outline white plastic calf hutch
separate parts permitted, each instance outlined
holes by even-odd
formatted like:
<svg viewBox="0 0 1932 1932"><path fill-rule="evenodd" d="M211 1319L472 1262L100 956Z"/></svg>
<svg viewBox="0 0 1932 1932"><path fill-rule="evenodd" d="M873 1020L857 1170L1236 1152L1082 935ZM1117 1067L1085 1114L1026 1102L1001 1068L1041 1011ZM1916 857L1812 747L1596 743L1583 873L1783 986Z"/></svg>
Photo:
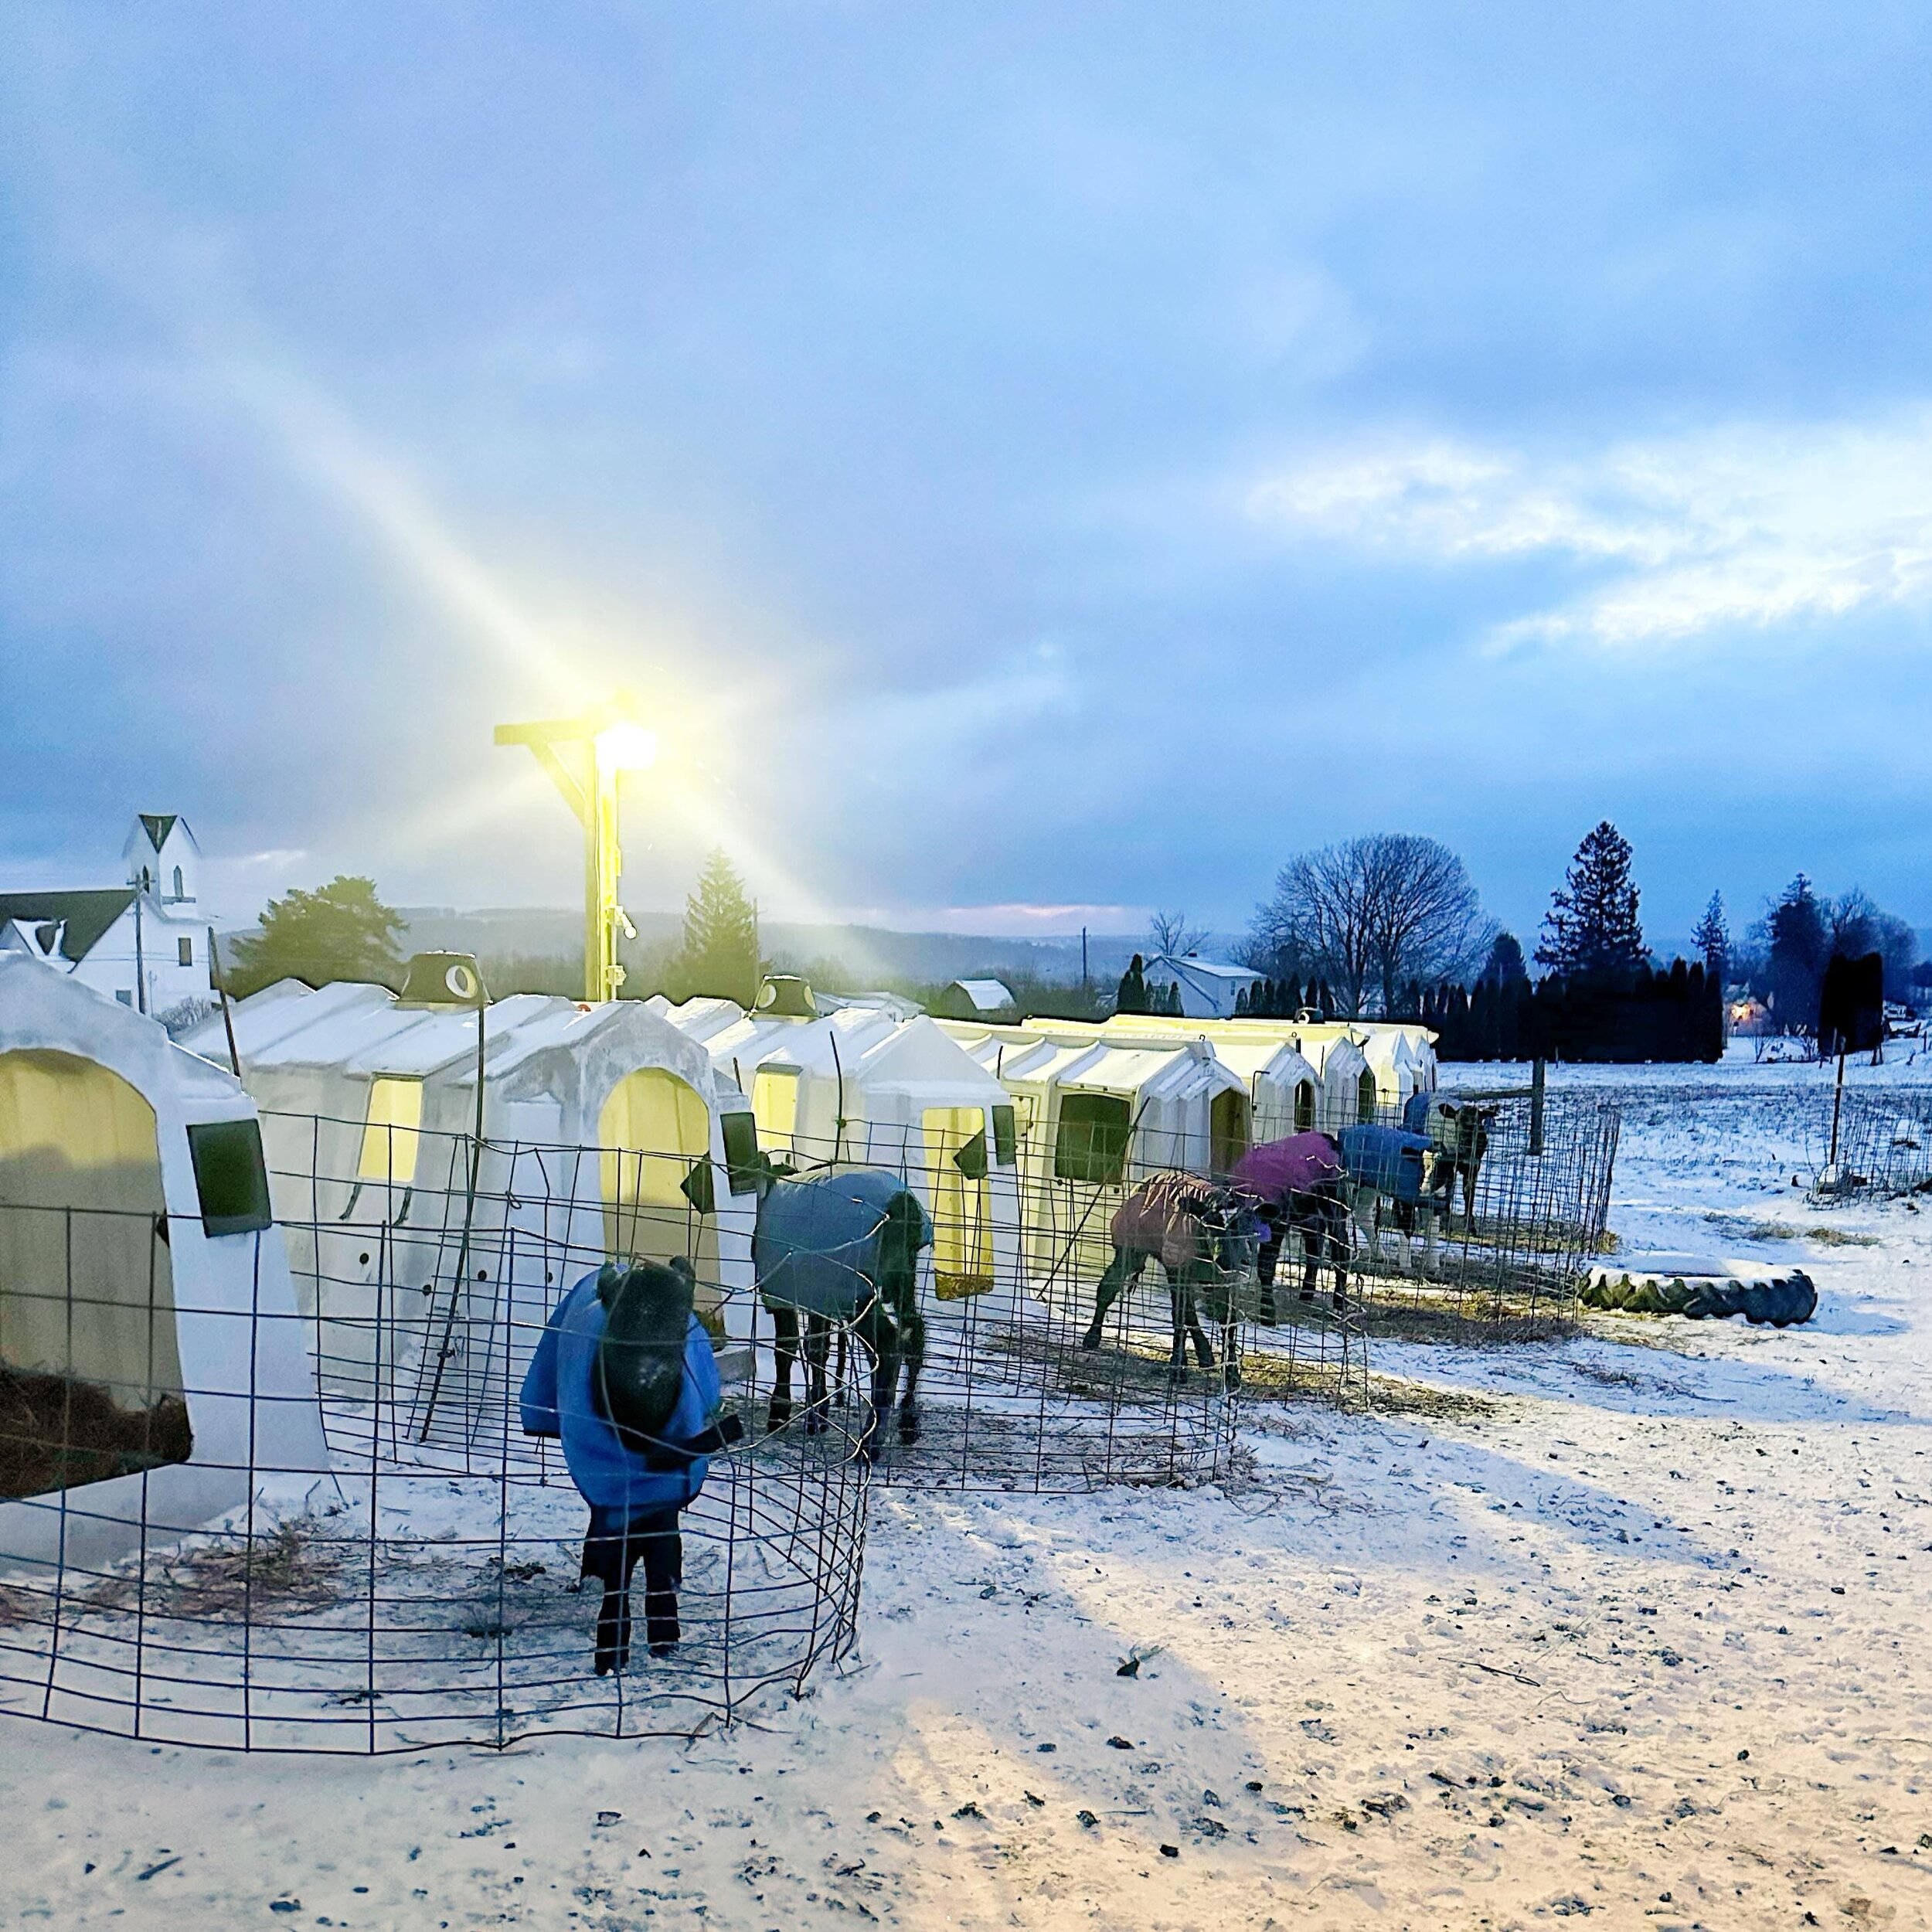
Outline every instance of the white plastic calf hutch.
<svg viewBox="0 0 1932 1932"><path fill-rule="evenodd" d="M1417 1091L1433 1092L1437 1082L1433 1034L1417 1024L1365 1022L1357 1029L1362 1035L1362 1049L1376 1080L1379 1104L1384 1111L1400 1108Z"/></svg>
<svg viewBox="0 0 1932 1932"><path fill-rule="evenodd" d="M135 1547L161 1546L250 1501L266 1471L304 1488L328 1470L320 1417L280 1232L273 1224L255 1107L235 1080L171 1043L160 1025L30 958L0 956L0 1563L26 1580L95 1570Z"/></svg>
<svg viewBox="0 0 1932 1932"><path fill-rule="evenodd" d="M1315 1128L1320 1115L1321 1077L1314 1065L1289 1041L1216 1036L1210 1041L1218 1059L1247 1083L1252 1113L1251 1138L1257 1145Z"/></svg>
<svg viewBox="0 0 1932 1932"><path fill-rule="evenodd" d="M1250 1112L1246 1086L1199 1036L1184 1046L1157 1039L1107 1039L1099 1028L1043 1021L1021 1027L986 1029L957 1022L946 1028L1012 1096L1019 1131L1029 1267L1037 1284L1098 1273L1111 1253L1108 1230L1113 1209L1141 1178L1169 1168L1225 1172L1249 1145Z"/></svg>
<svg viewBox="0 0 1932 1932"><path fill-rule="evenodd" d="M278 986L240 1003L233 1012L243 1081L261 1106L277 1213L290 1226L298 1291L314 1320L316 1356L327 1387L338 1395L406 1399L423 1429L445 1409L486 1427L509 1403L549 1311L563 1290L608 1255L692 1260L699 1278L699 1304L723 1342L749 1340L756 1156L748 1105L696 1044L639 1002L582 1005L545 995L515 995L483 1009L482 1140L477 1155L478 1015L473 1007L407 1002L377 985L338 985L291 996ZM202 1051L226 1050L219 1018L193 1036Z"/></svg>
<svg viewBox="0 0 1932 1932"><path fill-rule="evenodd" d="M1018 1285L1019 1205L1015 1121L1005 1090L932 1019L855 1005L815 1017L804 995L794 1012L746 1012L730 1002L705 998L662 1009L671 1023L702 1042L719 1074L751 1095L760 1151L798 1166L839 1160L883 1167L898 1174L918 1192L933 1223L932 1285L942 1301L985 1292L998 1282Z"/></svg>
<svg viewBox="0 0 1932 1932"><path fill-rule="evenodd" d="M1288 1046L1315 1070L1317 1082L1315 1128L1328 1133L1372 1117L1382 1100L1380 1087L1360 1043L1370 1035L1370 1023L1243 1018L1237 1019L1184 1023L1211 1043L1218 1054L1226 1046L1230 1060L1246 1064L1246 1056L1234 1050L1245 1043L1272 1042ZM1175 1021L1158 1016L1115 1015L1104 1023L1103 1031L1110 1036L1181 1038ZM1306 1109L1296 1104L1293 1090L1301 1075L1286 1061L1281 1070L1289 1082L1289 1099L1285 1109L1275 1102L1277 1117L1304 1118ZM1274 1137L1257 1133L1257 1140Z"/></svg>
<svg viewBox="0 0 1932 1932"><path fill-rule="evenodd" d="M1332 1134L1345 1127L1373 1119L1379 1103L1379 1086L1361 1047L1347 1033L1339 1029L1304 1028L1298 1031L1295 1042L1300 1052L1316 1068L1320 1083L1318 1128Z"/></svg>
<svg viewBox="0 0 1932 1932"><path fill-rule="evenodd" d="M1247 1146L1316 1128L1327 1112L1321 1079L1315 1066L1298 1050L1291 1023L1264 1020L1177 1021L1170 1016L1117 1015L1087 1029L1097 1037L1124 1042L1159 1043L1175 1049L1204 1040L1214 1055L1245 1086L1250 1112L1246 1141L1240 1141L1232 1103L1224 1100L1223 1128L1215 1137L1219 1172L1226 1171Z"/></svg>

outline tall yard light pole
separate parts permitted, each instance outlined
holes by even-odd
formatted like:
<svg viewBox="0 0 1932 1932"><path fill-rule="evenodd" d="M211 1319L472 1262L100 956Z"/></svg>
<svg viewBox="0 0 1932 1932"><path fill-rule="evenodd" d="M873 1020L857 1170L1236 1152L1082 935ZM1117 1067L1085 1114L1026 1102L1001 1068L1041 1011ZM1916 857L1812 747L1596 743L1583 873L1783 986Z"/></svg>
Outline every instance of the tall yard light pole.
<svg viewBox="0 0 1932 1932"><path fill-rule="evenodd" d="M495 743L527 745L580 820L585 835L585 998L594 1003L614 998L625 974L617 958L617 931L635 934L617 897L621 864L618 790L622 774L647 769L656 761L656 736L636 720L628 696L622 694L579 718L498 726Z"/></svg>

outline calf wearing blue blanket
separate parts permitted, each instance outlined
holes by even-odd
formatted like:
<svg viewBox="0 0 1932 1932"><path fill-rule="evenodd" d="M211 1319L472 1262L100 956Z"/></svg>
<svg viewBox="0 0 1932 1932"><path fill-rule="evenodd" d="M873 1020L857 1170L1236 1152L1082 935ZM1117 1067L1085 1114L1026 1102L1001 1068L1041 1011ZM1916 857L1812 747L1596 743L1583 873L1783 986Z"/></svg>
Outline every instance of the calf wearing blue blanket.
<svg viewBox="0 0 1932 1932"><path fill-rule="evenodd" d="M567 1469L591 1511L581 1573L604 1584L594 1658L598 1675L625 1667L631 1632L629 1587L637 1563L645 1564L647 1641L653 1655L668 1655L680 1640L678 1594L682 1580L681 1512L697 1496L709 1473L710 1457L742 1434L736 1417L718 1417L722 1389L709 1338L693 1311L695 1280L688 1261L622 1267L612 1264L580 1281L559 1303L540 1338L522 1388L521 1413L526 1433L560 1440Z"/></svg>
<svg viewBox="0 0 1932 1932"><path fill-rule="evenodd" d="M1408 1272L1412 1263L1410 1244L1420 1220L1424 1236L1423 1273L1431 1276L1434 1268L1438 1222L1447 1212L1447 1190L1453 1184L1455 1166L1437 1152L1427 1135L1374 1123L1343 1128L1338 1136L1351 1212L1366 1237L1372 1260L1380 1262L1384 1207L1400 1239L1403 1270Z"/></svg>

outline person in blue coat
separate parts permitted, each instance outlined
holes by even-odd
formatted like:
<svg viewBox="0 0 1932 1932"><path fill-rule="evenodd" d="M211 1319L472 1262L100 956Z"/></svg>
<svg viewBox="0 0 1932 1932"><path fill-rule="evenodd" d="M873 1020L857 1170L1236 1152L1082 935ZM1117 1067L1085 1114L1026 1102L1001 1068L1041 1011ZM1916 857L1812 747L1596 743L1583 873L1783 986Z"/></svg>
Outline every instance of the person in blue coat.
<svg viewBox="0 0 1932 1932"><path fill-rule="evenodd" d="M579 1281L560 1302L541 1336L521 1390L522 1422L526 1434L560 1440L567 1470L591 1510L581 1573L604 1583L594 1660L599 1676L626 1666L631 1642L630 1586L638 1563L645 1565L647 1641L652 1655L668 1655L680 1640L678 1594L682 1579L681 1512L696 1497L709 1473L709 1457L743 1434L737 1417L718 1418L722 1389L709 1338L693 1311L695 1276L682 1257L667 1265L649 1262L624 1268L611 1263Z"/></svg>

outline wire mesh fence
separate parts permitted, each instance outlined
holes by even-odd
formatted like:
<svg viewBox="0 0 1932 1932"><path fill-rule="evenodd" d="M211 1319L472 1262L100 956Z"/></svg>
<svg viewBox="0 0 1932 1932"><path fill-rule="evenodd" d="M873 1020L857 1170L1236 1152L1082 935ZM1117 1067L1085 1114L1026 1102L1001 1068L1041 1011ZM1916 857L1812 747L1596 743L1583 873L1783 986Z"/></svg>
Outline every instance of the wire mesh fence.
<svg viewBox="0 0 1932 1932"><path fill-rule="evenodd" d="M539 1732L689 1735L836 1662L855 1641L869 1485L1047 1492L1215 1480L1230 1467L1244 1397L1366 1400L1369 1335L1380 1326L1517 1323L1566 1313L1603 1232L1619 1117L1611 1103L1488 1100L1482 1145L1428 1225L1389 1226L1400 1203L1358 1193L1343 1270L1285 1241L1271 1291L1257 1278L1254 1243L1215 1215L1218 1182L1177 1172L1197 1151L1131 1126L1114 1138L981 1116L868 1143L864 1169L794 1144L756 1193L713 1188L707 1159L440 1133L404 1124L270 1113L260 1117L274 1221L238 1230L155 1208L94 1206L70 1176L65 1199L0 1204L0 1708L156 1740L264 1750L377 1752L467 1743L498 1747ZM676 1641L607 1672L584 1498L556 1440L526 1433L520 1397L560 1311L610 1260L687 1264L725 1417L740 1423L675 1521L645 1539L648 1590L673 1590ZM879 1249L831 1242L829 1301L776 1290L772 1202L814 1180L856 1199L918 1202L917 1269L889 1294ZM223 1251L225 1289L185 1264L201 1248Z"/></svg>
<svg viewBox="0 0 1932 1932"><path fill-rule="evenodd" d="M1284 1239L1272 1295L1250 1276L1238 1286L1244 1393L1298 1393L1349 1404L1366 1400L1369 1338L1375 1332L1536 1335L1573 1318L1584 1272L1604 1243L1621 1114L1615 1100L1589 1094L1535 1100L1528 1091L1440 1096L1463 1108L1460 1128L1444 1131L1414 1169L1434 1190L1374 1185L1353 1172L1339 1189L1346 1206L1345 1292L1337 1301L1334 1270L1324 1254L1309 1292L1304 1292L1308 1260L1300 1233ZM1071 1179L1054 1135L1038 1124L1024 1141L1021 1165L1025 1243L1038 1294L1052 1307L1083 1304L1111 1258L1113 1216L1150 1175L1199 1156L1193 1137L1148 1133L1137 1125L1111 1162ZM1403 1108L1363 1104L1352 1125L1406 1132ZM1150 1302L1143 1311L1145 1349L1159 1329L1161 1311Z"/></svg>
<svg viewBox="0 0 1932 1932"><path fill-rule="evenodd" d="M1824 1122L1827 1103L1821 1095L1815 1099L1811 1140L1813 1148L1813 1193L1822 1199L1868 1193L1893 1197L1932 1192L1932 1087L1896 1086L1847 1087L1836 1105L1835 1134Z"/></svg>
<svg viewBox="0 0 1932 1932"><path fill-rule="evenodd" d="M875 1128L866 1138L866 1165L896 1175L921 1199L931 1236L920 1290L920 1351L916 1441L882 1427L873 1480L922 1487L1070 1493L1114 1483L1168 1485L1214 1480L1230 1467L1237 1430L1233 1393L1242 1361L1242 1322L1209 1325L1209 1361L1191 1349L1182 1372L1172 1372L1175 1303L1158 1269L1124 1291L1094 1335L1094 1288L1111 1253L1107 1218L1126 1189L1034 1184L1039 1151L1026 1134L988 1138L982 1114L968 1109L963 1119L890 1135ZM794 1137L786 1158L805 1173L839 1167L834 1145ZM753 1371L760 1388L770 1386L763 1342Z"/></svg>
<svg viewBox="0 0 1932 1932"><path fill-rule="evenodd" d="M1534 1335L1573 1319L1585 1272L1604 1247L1621 1111L1615 1100L1587 1094L1538 1098L1525 1091L1440 1094L1458 1107L1458 1125L1430 1128L1440 1190L1434 1200L1410 1205L1359 1194L1351 1204L1355 1236L1351 1276L1368 1328L1450 1335L1463 1329ZM1379 1109L1376 1123L1400 1128L1400 1112Z"/></svg>
<svg viewBox="0 0 1932 1932"><path fill-rule="evenodd" d="M4 1358L45 1366L0 1369L0 1709L158 1741L253 1750L380 1752L461 1743L501 1747L537 1732L691 1735L773 1691L792 1691L850 1648L855 1630L869 1471L857 1448L867 1402L855 1372L839 1373L818 1427L746 1437L709 1456L708 1475L660 1551L673 1574L676 1640L604 1675L593 1671L602 1593L586 1587L586 1508L556 1444L519 1427L513 1389L553 1305L509 1291L487 1308L450 1267L412 1253L413 1306L372 1267L384 1232L372 1221L297 1224L222 1238L250 1246L251 1293L209 1302L171 1275L166 1257L204 1231L186 1216L0 1206ZM519 1231L511 1289L547 1274L563 1284L603 1257ZM338 1240L372 1263L348 1280L331 1274ZM307 1263L287 1300L283 1234ZM726 1388L725 1413L744 1411L742 1386Z"/></svg>
<svg viewBox="0 0 1932 1932"><path fill-rule="evenodd" d="M1291 1244L1281 1257L1279 1291L1267 1298L1256 1269L1257 1243L1240 1253L1207 1258L1212 1279L1193 1290L1196 1304L1227 1321L1204 1321L1212 1346L1221 1335L1217 1369L1202 1372L1190 1335L1177 1334L1176 1284L1164 1264L1150 1261L1100 1321L1098 1346L1093 1338L1101 1281L1115 1259L1114 1218L1148 1182L1199 1162L1199 1136L1131 1121L1113 1144L1088 1134L1068 1149L1060 1125L1036 1119L1020 1136L1018 1165L1022 1247L1036 1347L1063 1382L1101 1381L1117 1402L1131 1390L1149 1400L1165 1388L1177 1410L1162 1425L1175 1435L1176 1470L1206 1478L1223 1474L1233 1446L1239 1397L1305 1397L1353 1405L1366 1400L1368 1351L1359 1299L1335 1302L1331 1278L1305 1301L1300 1295L1301 1253ZM1185 1343L1192 1366L1174 1374L1174 1361Z"/></svg>
<svg viewBox="0 0 1932 1932"><path fill-rule="evenodd" d="M753 1248L763 1214L716 1209L714 1190L690 1186L691 1161L645 1151L542 1145L411 1131L405 1189L349 1124L271 1114L263 1117L298 1282L315 1315L314 1359L332 1396L368 1400L388 1430L454 1449L479 1439L486 1460L560 1287L606 1253L690 1260L698 1273L697 1307L719 1342L724 1375L750 1417L772 1429L772 1397L791 1380L778 1345L785 1303L763 1290ZM864 1172L892 1175L919 1201L928 1226L902 1372L912 1376L913 1417L845 1417L873 1453L872 1480L927 1488L1072 1492L1115 1482L1175 1483L1213 1479L1229 1466L1236 1428L1224 1358L1240 1366L1240 1324L1208 1368L1169 1374L1174 1304L1162 1279L1135 1284L1111 1309L1097 1345L1088 1345L1093 1281L1067 1258L1087 1257L1096 1216L1105 1248L1106 1190L1037 1193L1023 1187L1024 1150L989 1145L982 1114L868 1138L863 1163L839 1158L845 1148L789 1136L776 1178ZM865 1296L850 1293L828 1349L850 1386L872 1366L850 1324Z"/></svg>

